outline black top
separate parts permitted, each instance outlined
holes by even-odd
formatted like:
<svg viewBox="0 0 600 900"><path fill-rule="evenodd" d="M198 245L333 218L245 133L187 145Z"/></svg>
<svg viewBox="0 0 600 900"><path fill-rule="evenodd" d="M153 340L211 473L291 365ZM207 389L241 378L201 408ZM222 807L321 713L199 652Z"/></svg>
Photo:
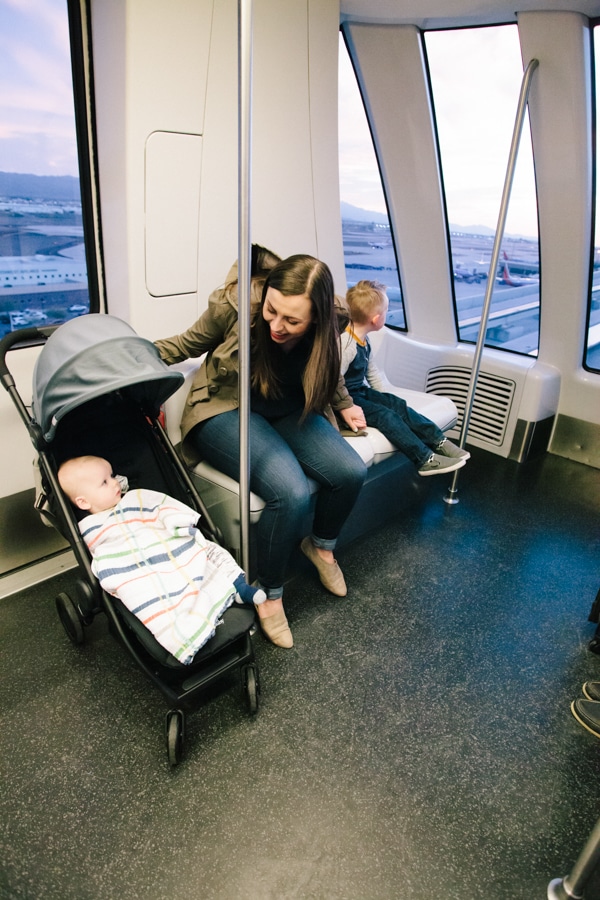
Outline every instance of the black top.
<svg viewBox="0 0 600 900"><path fill-rule="evenodd" d="M312 342L306 338L302 338L291 350L286 351L281 347L276 345L272 348L274 363L278 378L279 395L266 398L252 388L251 395L251 411L273 420L303 409L305 404L305 397L302 382L302 376L311 351Z"/></svg>

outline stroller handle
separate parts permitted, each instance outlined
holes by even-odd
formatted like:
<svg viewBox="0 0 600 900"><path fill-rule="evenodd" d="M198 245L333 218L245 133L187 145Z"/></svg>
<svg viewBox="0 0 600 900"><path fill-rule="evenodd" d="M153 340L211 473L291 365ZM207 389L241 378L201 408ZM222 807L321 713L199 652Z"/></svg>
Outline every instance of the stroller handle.
<svg viewBox="0 0 600 900"><path fill-rule="evenodd" d="M48 326L41 328L33 327L7 333L0 341L0 379L4 387L10 396L20 416L27 428L34 447L39 451L44 445L43 435L39 426L32 419L17 389L13 378L6 364L6 355L8 350L16 344L28 346L46 342L50 334L59 326Z"/></svg>
<svg viewBox="0 0 600 900"><path fill-rule="evenodd" d="M8 368L6 362L6 353L16 344L28 346L42 342L44 344L50 335L59 326L49 326L41 328L33 327L21 329L17 331L7 333L0 341L0 378L6 390L14 386L14 381Z"/></svg>

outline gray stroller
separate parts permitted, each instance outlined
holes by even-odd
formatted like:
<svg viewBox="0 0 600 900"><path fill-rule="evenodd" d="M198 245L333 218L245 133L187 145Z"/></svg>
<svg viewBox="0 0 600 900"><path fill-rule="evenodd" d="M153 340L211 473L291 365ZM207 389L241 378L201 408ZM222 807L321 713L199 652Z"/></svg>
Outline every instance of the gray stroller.
<svg viewBox="0 0 600 900"><path fill-rule="evenodd" d="M100 612L107 616L110 630L141 669L159 689L171 707L166 716L166 740L169 763L176 765L183 756L186 712L219 681L238 671L249 712L258 711L259 680L252 639L256 627L253 607L233 605L226 610L214 635L196 654L191 664L183 665L159 644L153 635L125 605L102 589L92 571L90 553L79 531L75 510L62 492L56 475L62 462L72 456L95 455L109 459L115 471L127 477L130 486L164 492L198 511L198 527L207 539L221 543L221 538L162 425L161 405L183 383L183 376L162 363L154 344L138 336L126 322L108 315L88 314L54 328L32 328L10 333L0 341L0 376L29 433L37 455L40 487L35 506L46 523L54 526L70 544L77 563L72 592L56 596L57 612L68 636L75 645L85 642L85 630ZM31 414L20 396L6 362L7 351L16 344L45 342L35 365Z"/></svg>

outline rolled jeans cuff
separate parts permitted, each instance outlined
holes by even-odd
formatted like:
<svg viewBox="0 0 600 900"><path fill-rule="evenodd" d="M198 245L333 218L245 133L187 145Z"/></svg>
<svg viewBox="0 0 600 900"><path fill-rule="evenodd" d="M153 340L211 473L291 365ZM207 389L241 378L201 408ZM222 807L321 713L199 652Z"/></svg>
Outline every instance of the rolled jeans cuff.
<svg viewBox="0 0 600 900"><path fill-rule="evenodd" d="M272 600L281 598L283 595L283 585L279 587L267 587L258 580L253 581L253 587L261 588L265 592L267 600Z"/></svg>
<svg viewBox="0 0 600 900"><path fill-rule="evenodd" d="M315 547L325 550L334 550L336 546L337 542L337 538L331 539L324 539L317 537L312 533L311 539Z"/></svg>

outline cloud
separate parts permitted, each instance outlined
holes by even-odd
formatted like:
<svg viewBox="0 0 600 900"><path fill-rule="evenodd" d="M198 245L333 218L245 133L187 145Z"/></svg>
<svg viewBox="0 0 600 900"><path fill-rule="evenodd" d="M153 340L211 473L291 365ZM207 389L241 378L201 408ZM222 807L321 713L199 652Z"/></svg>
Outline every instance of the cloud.
<svg viewBox="0 0 600 900"><path fill-rule="evenodd" d="M0 169L7 171L26 171L35 174L65 174L78 175L68 25L65 0L0 0Z"/></svg>
<svg viewBox="0 0 600 900"><path fill-rule="evenodd" d="M433 88L433 94L449 220L463 225L484 224L495 229L497 224L522 76L522 66L516 25L511 26L426 33L425 40ZM385 213L385 204L372 142L355 76L344 43L340 42L339 136L340 150L340 187L342 200ZM507 222L513 231L532 236L537 234L537 214L530 138L527 123L523 129L517 168L513 182Z"/></svg>

